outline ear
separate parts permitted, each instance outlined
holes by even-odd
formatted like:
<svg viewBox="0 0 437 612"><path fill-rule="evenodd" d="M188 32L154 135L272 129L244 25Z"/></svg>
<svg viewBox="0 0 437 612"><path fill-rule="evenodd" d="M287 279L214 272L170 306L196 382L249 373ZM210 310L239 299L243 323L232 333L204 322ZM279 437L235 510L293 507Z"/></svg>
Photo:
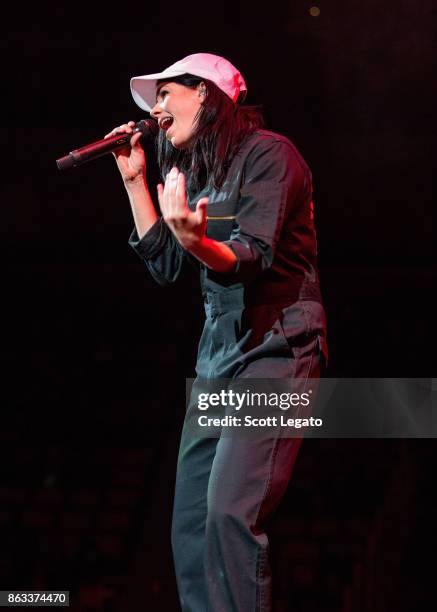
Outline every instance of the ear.
<svg viewBox="0 0 437 612"><path fill-rule="evenodd" d="M204 99L207 93L206 84L202 81L197 85L197 89L199 97L202 99Z"/></svg>

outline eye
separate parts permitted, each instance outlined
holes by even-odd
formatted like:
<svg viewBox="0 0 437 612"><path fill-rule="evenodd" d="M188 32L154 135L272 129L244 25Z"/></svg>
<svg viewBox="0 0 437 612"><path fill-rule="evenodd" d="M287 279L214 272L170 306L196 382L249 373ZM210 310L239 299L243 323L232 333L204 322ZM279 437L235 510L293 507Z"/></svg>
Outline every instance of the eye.
<svg viewBox="0 0 437 612"><path fill-rule="evenodd" d="M159 92L158 96L158 100L163 100L168 93L168 90L163 89Z"/></svg>

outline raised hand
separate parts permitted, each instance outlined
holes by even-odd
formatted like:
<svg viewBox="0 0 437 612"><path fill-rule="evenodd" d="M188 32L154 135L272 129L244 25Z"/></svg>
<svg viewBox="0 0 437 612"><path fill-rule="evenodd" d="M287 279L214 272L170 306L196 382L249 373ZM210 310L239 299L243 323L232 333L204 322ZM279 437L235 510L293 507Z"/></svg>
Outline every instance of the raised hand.
<svg viewBox="0 0 437 612"><path fill-rule="evenodd" d="M205 235L206 227L206 209L208 202L208 197L201 198L197 204L195 212L192 212L187 205L185 176L175 167L166 175L165 185L159 184L157 188L160 207L164 220L182 246L188 250L194 248L201 242Z"/></svg>

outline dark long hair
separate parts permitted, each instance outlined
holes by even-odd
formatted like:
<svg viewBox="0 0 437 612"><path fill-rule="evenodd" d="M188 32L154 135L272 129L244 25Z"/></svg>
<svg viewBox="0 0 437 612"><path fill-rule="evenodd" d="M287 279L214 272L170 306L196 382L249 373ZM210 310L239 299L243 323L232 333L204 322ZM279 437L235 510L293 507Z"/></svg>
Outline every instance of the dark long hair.
<svg viewBox="0 0 437 612"><path fill-rule="evenodd" d="M175 166L187 176L187 188L194 193L208 185L218 190L222 185L232 159L245 136L252 133L265 124L259 106L243 106L236 104L220 89L211 81L188 74L180 76L172 78L171 81L195 89L199 83L204 82L206 87L206 95L198 113L195 118L194 133L188 149L175 149L167 139L164 132L160 130L157 142L158 163L163 177ZM168 82L170 79L161 79L158 83Z"/></svg>

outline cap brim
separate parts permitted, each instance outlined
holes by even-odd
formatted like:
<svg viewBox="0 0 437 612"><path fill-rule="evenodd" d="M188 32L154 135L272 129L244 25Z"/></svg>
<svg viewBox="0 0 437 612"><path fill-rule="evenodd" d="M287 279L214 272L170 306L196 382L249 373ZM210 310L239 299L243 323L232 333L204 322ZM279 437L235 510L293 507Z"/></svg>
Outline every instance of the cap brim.
<svg viewBox="0 0 437 612"><path fill-rule="evenodd" d="M173 70L154 74L135 77L131 78L130 85L132 95L135 102L141 109L150 112L156 103L156 89L157 81L161 79L171 79L171 77L180 76L186 73L185 71L177 70Z"/></svg>

